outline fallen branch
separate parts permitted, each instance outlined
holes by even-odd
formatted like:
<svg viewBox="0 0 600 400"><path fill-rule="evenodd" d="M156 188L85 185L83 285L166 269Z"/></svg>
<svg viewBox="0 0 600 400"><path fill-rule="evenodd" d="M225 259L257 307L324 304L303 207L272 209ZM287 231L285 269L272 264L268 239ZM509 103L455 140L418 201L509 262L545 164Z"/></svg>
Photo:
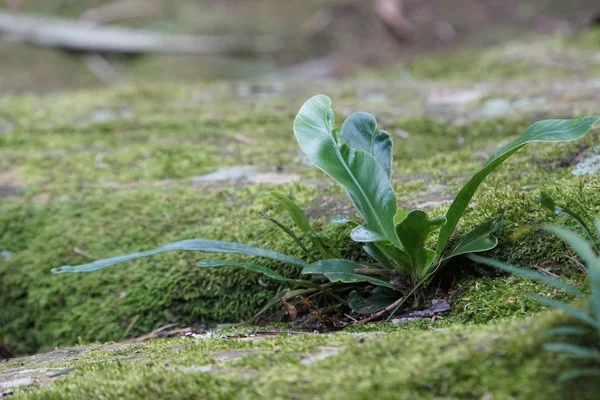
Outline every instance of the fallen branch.
<svg viewBox="0 0 600 400"><path fill-rule="evenodd" d="M28 16L4 12L0 12L0 34L8 35L10 39L44 47L57 47L72 51L100 53L167 53L190 54L239 53L266 53L278 51L284 46L285 38L278 35L246 36L210 36L188 35L167 35L148 31L119 27L112 27L102 26L89 21L76 21L63 19Z"/></svg>

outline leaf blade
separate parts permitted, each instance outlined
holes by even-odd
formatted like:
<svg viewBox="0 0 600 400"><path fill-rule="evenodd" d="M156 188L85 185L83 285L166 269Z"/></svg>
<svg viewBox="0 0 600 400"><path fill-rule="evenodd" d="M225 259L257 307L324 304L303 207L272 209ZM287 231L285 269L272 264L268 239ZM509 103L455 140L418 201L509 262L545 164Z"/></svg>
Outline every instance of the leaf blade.
<svg viewBox="0 0 600 400"><path fill-rule="evenodd" d="M533 124L521 135L503 147L490 157L484 165L461 189L445 215L449 223L441 229L436 254L441 255L463 213L477 189L486 177L509 157L528 143L537 142L563 142L576 140L584 136L600 120L600 116L591 116L573 120L549 120L539 121Z"/></svg>
<svg viewBox="0 0 600 400"><path fill-rule="evenodd" d="M373 157L366 152L352 148L345 144L339 147L331 134L332 126L330 125L331 101L327 96L317 95L308 100L301 108L294 122L294 133L301 149L318 168L345 187L358 210L365 220L369 229L383 236L395 245L401 248L401 244L396 234L393 222L393 218L397 208L396 195L390 183L385 171Z"/></svg>
<svg viewBox="0 0 600 400"><path fill-rule="evenodd" d="M526 277L542 282L558 289L564 290L566 292L578 296L583 296L583 293L571 285L559 279L553 277L547 276L535 271L510 265L497 260L485 257L473 255L469 255L468 258L478 263L485 264L507 272Z"/></svg>
<svg viewBox="0 0 600 400"><path fill-rule="evenodd" d="M382 286L393 289L397 289L395 287L385 280L372 276L360 274L355 272L358 269L365 268L360 265L349 260L341 259L329 259L316 262L306 266L301 273L306 274L320 274L326 276L332 282L355 283L367 282L378 286Z"/></svg>
<svg viewBox="0 0 600 400"><path fill-rule="evenodd" d="M227 253L254 256L270 259L298 267L303 267L308 264L305 261L283 254L234 242L227 242L205 239L191 239L170 243L150 250L99 260L89 263L77 266L64 266L52 269L54 274L90 272L103 269L118 264L149 256L171 251L196 251L210 253Z"/></svg>
<svg viewBox="0 0 600 400"><path fill-rule="evenodd" d="M243 262L221 261L208 261L199 263L195 266L202 268L236 267L245 269L254 272L262 274L274 280L293 283L299 286L310 288L317 288L321 285L313 282L288 278L278 273L267 267L251 263Z"/></svg>

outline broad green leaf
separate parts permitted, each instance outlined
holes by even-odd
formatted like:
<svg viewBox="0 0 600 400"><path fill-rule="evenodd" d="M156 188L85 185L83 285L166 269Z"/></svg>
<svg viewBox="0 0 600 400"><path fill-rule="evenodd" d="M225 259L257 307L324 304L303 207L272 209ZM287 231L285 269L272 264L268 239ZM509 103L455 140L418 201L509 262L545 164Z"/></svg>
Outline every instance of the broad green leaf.
<svg viewBox="0 0 600 400"><path fill-rule="evenodd" d="M356 271L366 268L363 266L346 259L330 259L316 262L312 264L305 266L302 272L304 274L320 274L325 276L332 282L354 283L367 282L376 285L395 289L395 287L385 280L369 275L365 275L355 272Z"/></svg>
<svg viewBox="0 0 600 400"><path fill-rule="evenodd" d="M356 290L350 293L348 300L348 306L355 312L359 314L373 314L386 308L398 300L398 296L393 296L382 294L377 294L367 297L363 297Z"/></svg>
<svg viewBox="0 0 600 400"><path fill-rule="evenodd" d="M136 259L170 251L196 251L210 253L229 253L260 257L266 258L281 262L292 266L303 267L307 265L305 261L269 250L248 246L240 243L219 241L204 239L191 239L170 243L165 245L151 250L120 256L99 260L86 264L78 266L64 266L52 269L52 273L78 273L95 271L121 263L131 261Z"/></svg>
<svg viewBox="0 0 600 400"><path fill-rule="evenodd" d="M495 232L501 227L503 220L502 216L486 222L474 228L461 238L447 255L443 255L444 260L463 254L487 251L493 249L497 244L497 238L491 234Z"/></svg>
<svg viewBox="0 0 600 400"><path fill-rule="evenodd" d="M556 215L563 214L568 216L576 222L587 234L589 239L593 241L594 239L594 235L591 230L588 226L585 219L577 213L569 209L558 206L550 196L543 192L538 200L542 206L550 211Z"/></svg>
<svg viewBox="0 0 600 400"><path fill-rule="evenodd" d="M412 210L396 228L398 236L403 244L405 252L410 256L413 274L420 279L426 273L435 257L435 251L425 248L426 242L430 234L444 225L446 221L444 217L429 219L426 213L420 210Z"/></svg>
<svg viewBox="0 0 600 400"><path fill-rule="evenodd" d="M344 144L339 148L331 133L331 101L327 96L319 95L311 98L302 106L294 122L294 132L301 149L317 167L345 187L358 210L365 220L368 229L384 237L395 245L401 248L401 243L397 236L393 222L393 218L396 212L396 195L385 171L371 155L363 151L354 149Z"/></svg>
<svg viewBox="0 0 600 400"><path fill-rule="evenodd" d="M392 140L389 134L384 131L376 131L377 125L375 118L370 114L362 112L358 112L349 116L344 122L341 129L341 134L342 142L347 144L352 148L363 151L372 155L375 159L383 168L386 172L388 177L391 177L392 148Z"/></svg>
<svg viewBox="0 0 600 400"><path fill-rule="evenodd" d="M548 351L562 353L574 358L586 359L593 360L599 360L599 354L597 350L578 345L567 343L548 343L543 345L544 349Z"/></svg>
<svg viewBox="0 0 600 400"><path fill-rule="evenodd" d="M351 239L356 242L372 242L385 241L386 239L375 232L368 229L363 226L358 226L351 231Z"/></svg>
<svg viewBox="0 0 600 400"><path fill-rule="evenodd" d="M375 118L371 114L363 112L356 112L346 118L342 125L341 132L342 141L354 148L372 154L372 147L373 137L377 127L377 123Z"/></svg>
<svg viewBox="0 0 600 400"><path fill-rule="evenodd" d="M478 263L484 264L503 270L503 271L527 277L547 284L558 289L564 290L566 292L578 296L583 296L583 293L571 285L559 279L549 276L544 275L536 271L510 265L494 259L474 255L470 255L468 258Z"/></svg>
<svg viewBox="0 0 600 400"><path fill-rule="evenodd" d="M293 283L299 286L310 288L317 288L321 286L316 283L304 280L299 280L287 278L272 270L266 267L250 263L225 261L221 262L217 261L198 262L197 266L201 268L238 267L254 272L262 274L270 278L275 280Z"/></svg>
<svg viewBox="0 0 600 400"><path fill-rule="evenodd" d="M442 254L464 211L470 202L475 192L486 177L509 157L528 143L537 142L563 142L576 140L584 136L600 120L600 116L590 116L575 120L549 120L539 121L533 124L520 136L496 152L472 178L465 185L458 194L448 210L446 216L448 223L442 228L438 239L437 252L438 256Z"/></svg>
<svg viewBox="0 0 600 400"><path fill-rule="evenodd" d="M588 313L570 305L566 303L542 296L531 294L527 295L534 300L549 307L557 309L568 315L585 323L591 326L595 326L595 322Z"/></svg>
<svg viewBox="0 0 600 400"><path fill-rule="evenodd" d="M394 225L396 226L402 222L406 217L409 213L409 211L407 210L398 208L396 213L394 216Z"/></svg>
<svg viewBox="0 0 600 400"><path fill-rule="evenodd" d="M367 243L363 248L364 251L376 261L384 267L390 269L394 269L388 258L375 244L371 243Z"/></svg>
<svg viewBox="0 0 600 400"><path fill-rule="evenodd" d="M393 260L398 266L399 272L405 273L411 270L412 266L412 262L410 257L405 251L394 246L388 242L375 242L373 243L389 260Z"/></svg>

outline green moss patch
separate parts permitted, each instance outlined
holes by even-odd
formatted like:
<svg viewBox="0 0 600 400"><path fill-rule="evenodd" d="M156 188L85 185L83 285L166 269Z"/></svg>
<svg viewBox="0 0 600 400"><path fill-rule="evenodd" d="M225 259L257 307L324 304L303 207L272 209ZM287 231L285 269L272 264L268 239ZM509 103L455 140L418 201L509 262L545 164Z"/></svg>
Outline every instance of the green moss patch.
<svg viewBox="0 0 600 400"><path fill-rule="evenodd" d="M327 335L261 335L239 339L213 338L158 340L115 349L113 345L91 349L75 348L74 353L85 351L82 355L67 361L42 363L41 368L54 368L63 372L39 388L15 389L15 398L32 399L95 398L196 398L200 397L211 398L361 398L370 397L402 399L466 398L541 399L569 396L592 400L600 388L595 382L589 381L571 386L559 386L556 382L557 373L569 362L541 351L541 332L556 320L556 315L548 314L534 322L507 320L487 326L459 326L424 330L418 327L391 325L385 331L368 333L368 325L362 332ZM32 359L22 359L22 366L4 366L0 372L5 377L12 371L29 368Z"/></svg>

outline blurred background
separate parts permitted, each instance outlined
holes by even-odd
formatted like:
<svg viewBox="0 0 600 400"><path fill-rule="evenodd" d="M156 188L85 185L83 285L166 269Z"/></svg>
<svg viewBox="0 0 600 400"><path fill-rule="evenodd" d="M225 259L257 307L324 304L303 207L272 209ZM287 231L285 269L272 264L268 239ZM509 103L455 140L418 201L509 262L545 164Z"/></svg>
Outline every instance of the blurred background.
<svg viewBox="0 0 600 400"><path fill-rule="evenodd" d="M597 0L451 0L310 0L298 1L262 0L5 0L0 16L0 92L7 93L30 91L39 92L95 87L145 81L161 82L252 78L268 76L283 79L336 78L360 74L374 67L385 68L395 66L393 77L411 79L411 68L401 68L413 58L434 53L476 48L534 36L551 34L570 35L592 28L600 22L600 5Z"/></svg>

